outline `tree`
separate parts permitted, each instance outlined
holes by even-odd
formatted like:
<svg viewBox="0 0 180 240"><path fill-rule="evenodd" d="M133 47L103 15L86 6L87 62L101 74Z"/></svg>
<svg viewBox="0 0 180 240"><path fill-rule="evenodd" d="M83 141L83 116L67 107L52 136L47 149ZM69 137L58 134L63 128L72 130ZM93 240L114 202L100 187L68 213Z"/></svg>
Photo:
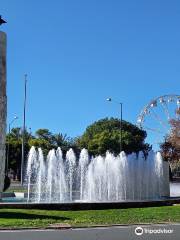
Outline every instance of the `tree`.
<svg viewBox="0 0 180 240"><path fill-rule="evenodd" d="M170 163L170 177L172 180L172 176L176 174L180 169L180 120L170 119L171 129L170 134L165 137L165 141L160 145L163 158Z"/></svg>
<svg viewBox="0 0 180 240"><path fill-rule="evenodd" d="M61 148L64 153L68 151L71 147L72 148L76 151L77 150L76 147L75 143L73 138L67 137L67 136L65 133L64 135L61 133L57 133L59 134L54 134L53 136L53 140L55 148L60 147L61 147Z"/></svg>
<svg viewBox="0 0 180 240"><path fill-rule="evenodd" d="M87 148L90 154L94 155L103 154L108 150L116 154L118 154L120 150L120 120L115 118L106 118L98 121L89 126L86 130L84 134L80 137L76 139L76 143L79 148ZM122 123L122 150L128 153L143 151L146 152L151 148L148 144L145 144L145 139L147 135L146 132L140 129L136 126L128 122L123 120Z"/></svg>
<svg viewBox="0 0 180 240"><path fill-rule="evenodd" d="M170 134L165 137L165 139L164 143L162 143L160 147L161 147L161 151L164 158L166 160L170 162L176 162L180 160L180 120L178 120L172 119L170 122L171 126L171 130Z"/></svg>
<svg viewBox="0 0 180 240"><path fill-rule="evenodd" d="M73 141L70 137L69 139L66 134L64 135L61 133L56 134L52 134L48 129L38 129L35 134L35 137L30 139L29 141L29 145L32 146L34 146L42 149L45 155L47 155L50 150L54 148L56 149L60 146L64 153L66 151L70 148L73 147Z"/></svg>
<svg viewBox="0 0 180 240"><path fill-rule="evenodd" d="M56 149L60 146L64 154L69 148L73 148L76 152L78 152L77 148L73 139L66 136L68 135L64 135L61 133L54 134L47 129L38 129L35 134L35 136L34 136L26 130L24 134L25 134L25 144L24 148L25 154L24 166L26 166L29 151L32 146L34 146L38 148L43 148L41 149L43 150L45 157L52 148ZM21 169L22 149L22 133L21 128L17 127L18 128L12 128L10 134L7 134L6 139L6 157L8 154L8 169L12 169L14 173L14 176L17 176L19 180L20 178Z"/></svg>
<svg viewBox="0 0 180 240"><path fill-rule="evenodd" d="M11 168L18 177L20 180L20 174L22 154L22 133L21 128L12 128L10 134L7 134L6 139L6 151L9 147L9 152L7 152L6 157L8 153L8 169L10 169ZM25 132L25 156L27 156L29 151L29 147L28 142L30 138L32 138L31 134L26 131Z"/></svg>
<svg viewBox="0 0 180 240"><path fill-rule="evenodd" d="M49 142L50 143L51 143L53 138L53 134L47 129L38 129L35 134L35 136L39 139L43 139Z"/></svg>

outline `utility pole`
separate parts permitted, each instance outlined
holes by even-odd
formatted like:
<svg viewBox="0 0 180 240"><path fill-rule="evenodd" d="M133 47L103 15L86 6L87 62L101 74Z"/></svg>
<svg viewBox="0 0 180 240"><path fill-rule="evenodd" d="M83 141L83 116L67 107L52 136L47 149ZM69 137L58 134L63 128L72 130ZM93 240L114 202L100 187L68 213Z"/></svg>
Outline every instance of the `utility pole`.
<svg viewBox="0 0 180 240"><path fill-rule="evenodd" d="M24 152L25 148L25 138L26 122L26 106L27 90L27 74L25 74L24 79L24 100L23 115L23 120L22 135L22 152L21 167L21 185L23 185L23 176L24 164L25 150Z"/></svg>

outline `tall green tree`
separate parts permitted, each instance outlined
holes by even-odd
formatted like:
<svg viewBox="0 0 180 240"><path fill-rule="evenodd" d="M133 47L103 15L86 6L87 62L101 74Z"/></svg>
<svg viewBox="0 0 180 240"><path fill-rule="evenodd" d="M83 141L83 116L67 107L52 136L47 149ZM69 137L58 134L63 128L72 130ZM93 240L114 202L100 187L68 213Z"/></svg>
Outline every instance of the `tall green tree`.
<svg viewBox="0 0 180 240"><path fill-rule="evenodd" d="M29 141L30 148L32 146L34 146L38 148L42 148L44 152L44 154L47 154L49 150L52 150L50 149L54 148L53 139L53 134L47 129L38 129L35 133L35 137L31 138Z"/></svg>
<svg viewBox="0 0 180 240"><path fill-rule="evenodd" d="M98 121L89 126L88 126L86 130L82 136L76 139L76 143L79 148L87 148L90 153L94 155L103 154L108 150L116 154L118 154L120 150L120 120L115 118L106 118ZM128 122L123 120L122 123L122 150L128 153L143 151L146 152L150 150L150 146L144 142L147 135L146 132L140 129L136 126Z"/></svg>
<svg viewBox="0 0 180 240"><path fill-rule="evenodd" d="M20 179L21 166L22 152L22 133L21 128L12 128L10 134L7 134L6 139L6 156L8 159L8 169L10 169L11 168L18 177ZM28 142L32 137L33 136L29 133L28 133L26 129L25 134L25 158L28 154L29 150L29 146Z"/></svg>
<svg viewBox="0 0 180 240"><path fill-rule="evenodd" d="M68 137L67 137L66 133L64 136L62 133L55 134L51 133L48 129L38 129L35 134L35 137L30 139L29 141L29 145L42 148L43 151L46 156L49 151L50 150L54 148L56 149L59 147L61 147L64 152L66 151L73 146L74 143L72 139Z"/></svg>
<svg viewBox="0 0 180 240"><path fill-rule="evenodd" d="M160 145L162 154L165 160L169 161L170 163L172 162L176 162L180 161L180 120L171 119L170 123L171 127L171 130L169 134L165 137L165 141Z"/></svg>
<svg viewBox="0 0 180 240"><path fill-rule="evenodd" d="M74 142L73 139L69 138L66 134L64 135L60 133L56 134L54 134L47 129L38 129L35 134L34 136L26 131L25 132L25 166L26 164L27 158L30 148L33 146L42 148L43 151L45 155L53 148L57 149L59 147L63 148L62 149L64 153L65 152L71 147L75 148ZM7 146L6 149L6 157L8 154L8 162L9 162L8 166L9 170L11 168L18 177L20 179L21 166L22 152L22 133L21 128L13 128L10 134L7 134L6 141Z"/></svg>

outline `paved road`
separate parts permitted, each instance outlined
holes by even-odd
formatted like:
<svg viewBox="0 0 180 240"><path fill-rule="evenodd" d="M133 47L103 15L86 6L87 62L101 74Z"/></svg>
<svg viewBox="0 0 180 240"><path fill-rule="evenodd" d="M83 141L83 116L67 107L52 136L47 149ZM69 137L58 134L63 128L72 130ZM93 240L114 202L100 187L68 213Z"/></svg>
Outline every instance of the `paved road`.
<svg viewBox="0 0 180 240"><path fill-rule="evenodd" d="M81 229L59 230L34 230L12 231L0 231L0 240L127 240L134 240L138 239L143 240L164 240L168 239L173 240L180 240L180 224L175 225L141 225L141 229L137 229L137 233L141 234L143 230L143 234L139 236L135 234L135 230L138 226L131 226L100 228Z"/></svg>

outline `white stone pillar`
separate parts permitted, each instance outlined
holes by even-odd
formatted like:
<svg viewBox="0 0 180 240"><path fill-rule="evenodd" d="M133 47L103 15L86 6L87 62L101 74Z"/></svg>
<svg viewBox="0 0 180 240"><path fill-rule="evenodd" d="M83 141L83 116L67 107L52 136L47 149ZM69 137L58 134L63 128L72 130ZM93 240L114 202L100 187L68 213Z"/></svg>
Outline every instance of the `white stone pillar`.
<svg viewBox="0 0 180 240"><path fill-rule="evenodd" d="M6 87L6 42L7 42L5 33L0 31L0 197L1 199L1 194L3 190L4 185L5 169L5 152L6 134L6 126L7 106Z"/></svg>

